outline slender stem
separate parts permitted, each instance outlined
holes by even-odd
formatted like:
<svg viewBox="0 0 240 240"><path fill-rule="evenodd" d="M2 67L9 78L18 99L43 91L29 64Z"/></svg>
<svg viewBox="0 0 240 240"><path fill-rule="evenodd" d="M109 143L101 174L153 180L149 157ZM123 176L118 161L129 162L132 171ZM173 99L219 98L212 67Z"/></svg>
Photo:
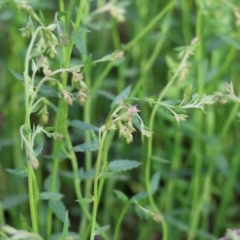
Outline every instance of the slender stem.
<svg viewBox="0 0 240 240"><path fill-rule="evenodd" d="M94 201L93 204L93 208L91 224L91 233L90 240L94 240L95 233L96 219L98 207L98 201L99 203L98 194L98 185L100 169L101 165L102 155L104 145L104 141L107 133L107 131L104 131L102 135L102 137L100 143L97 160L96 165L96 169L94 179L94 192L93 197Z"/></svg>
<svg viewBox="0 0 240 240"><path fill-rule="evenodd" d="M137 43L144 35L148 33L161 18L170 10L174 7L175 3L175 1L171 1L162 11L160 11L158 15L153 19L150 22L141 32L126 45L124 46L124 50L128 50L129 49Z"/></svg>
<svg viewBox="0 0 240 240"><path fill-rule="evenodd" d="M126 203L122 211L121 212L120 216L118 218L116 226L114 231L114 235L113 240L118 240L120 238L119 233L121 224L126 213L131 204L131 201L128 201L127 205Z"/></svg>
<svg viewBox="0 0 240 240"><path fill-rule="evenodd" d="M150 172L151 166L152 146L152 138L149 138L147 144L147 153L145 169L145 181L146 187L148 194L149 201L156 211L158 211L158 209L156 206L152 197L150 186ZM157 102L161 102L162 99L167 91L172 85L176 79L180 72L182 68L186 63L187 60L189 56L188 50L184 56L178 68L173 76L161 93L159 95ZM153 108L153 109L150 116L149 126L149 130L152 131L153 129L153 125L155 117L158 107L156 104ZM168 239L168 234L167 225L163 217L162 225L163 223L163 227L164 233L163 231L164 236L163 239L166 240Z"/></svg>

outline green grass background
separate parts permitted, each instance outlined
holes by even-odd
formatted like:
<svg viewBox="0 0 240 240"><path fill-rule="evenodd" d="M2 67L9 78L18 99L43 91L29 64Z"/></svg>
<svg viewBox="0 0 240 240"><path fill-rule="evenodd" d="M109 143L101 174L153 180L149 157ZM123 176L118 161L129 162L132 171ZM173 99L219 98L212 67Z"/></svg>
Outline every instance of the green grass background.
<svg viewBox="0 0 240 240"><path fill-rule="evenodd" d="M112 99L128 86L132 85L131 96L136 97L139 88L143 86L145 96L157 96L167 84L172 67L180 61L174 48L191 44L192 39L197 36L200 40L195 53L191 58L189 66L189 73L184 81L177 80L166 93L164 100L181 100L184 87L192 83L195 89L201 96L219 91L225 93L225 84L232 82L237 96L239 91L239 78L240 72L239 63L240 35L239 16L235 16L239 4L237 0L222 1L218 0L206 1L180 0L172 1L146 0L126 1L125 21L120 23L108 13L99 14L92 18L90 13L106 4L106 0L86 1L82 22L82 25L91 31L84 36L88 54L97 59L118 49L124 48L124 58L114 63L101 63L83 69L84 79L88 86L88 100L82 108L76 101L72 106L62 108L66 115L66 120L80 120L98 126L102 126L109 112ZM188 110L189 118L178 126L174 118L159 107L153 124L152 155L167 159L169 163L151 161L150 178L157 172L161 175L157 191L153 197L156 205L163 215L168 226L168 239L174 240L187 239L217 239L224 235L227 228L239 228L239 203L240 193L239 182L240 140L238 120L236 114L238 110L238 103L229 103L222 105L217 103L206 108L206 114L196 110ZM0 15L0 196L0 225L7 224L17 229L32 231L29 211L27 179L6 172L6 168L23 170L26 166L25 154L21 147L19 128L24 122L24 88L21 82L13 77L9 69L22 74L24 67L24 59L29 40L21 37L19 29L27 25L28 13L17 8L13 2L9 1L1 6ZM119 217L125 210L117 239L162 239L162 225L150 218L146 219L137 216L133 204L126 206L112 191L118 189L130 197L146 190L145 180L146 160L148 151L147 138L142 144L140 133L134 133L134 142L128 145L116 134L109 135L107 141L108 151L108 161L119 159L130 159L142 162L140 167L116 177L105 179L97 219L101 226L112 225L103 238L110 239L114 234ZM69 159L63 159L58 163L57 170L61 186L59 191L64 195L63 201L68 211L71 224L70 230L83 236L84 230L89 223L76 201L73 179L66 174L72 172L72 165ZM64 7L67 12L65 34L69 37L72 30L70 20L76 18L78 1L42 1L29 1L37 14L43 18L46 25L53 22L55 13ZM55 142L46 138L39 169L35 171L39 191L44 191L44 183L54 167L54 161L43 156L52 154ZM40 235L47 240L47 201L38 201L38 224ZM76 154L78 166L89 170L93 168L96 157L96 152ZM72 146L91 140L91 133L69 128ZM144 122L148 126L152 109L147 103L137 103ZM81 184L83 197L89 197L92 192L92 179L83 180ZM61 231L63 223L55 216L48 215L52 220L51 235ZM73 47L70 64L80 64L85 58ZM50 111L48 126L56 124L59 112ZM50 62L54 69L64 62L64 55L60 55ZM50 101L60 107L58 97L49 97ZM33 124L39 124L39 117L35 114L31 119ZM142 199L141 206L149 206L148 199ZM162 11L162 15L153 21Z"/></svg>

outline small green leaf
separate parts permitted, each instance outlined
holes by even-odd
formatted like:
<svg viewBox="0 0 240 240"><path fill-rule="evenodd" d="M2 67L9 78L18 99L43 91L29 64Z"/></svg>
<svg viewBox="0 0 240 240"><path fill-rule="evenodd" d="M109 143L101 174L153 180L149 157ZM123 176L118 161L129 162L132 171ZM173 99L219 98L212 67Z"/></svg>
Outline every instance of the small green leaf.
<svg viewBox="0 0 240 240"><path fill-rule="evenodd" d="M154 195L156 192L159 186L160 178L160 173L158 172L156 172L153 176L150 183L151 194Z"/></svg>
<svg viewBox="0 0 240 240"><path fill-rule="evenodd" d="M135 210L137 214L140 218L143 218L148 219L149 217L149 215L145 212L143 208L141 208L141 205L140 207L137 203L135 206Z"/></svg>
<svg viewBox="0 0 240 240"><path fill-rule="evenodd" d="M23 178L28 176L28 175L26 170L16 169L10 169L6 168L5 170L9 173L15 175L16 176L23 177Z"/></svg>
<svg viewBox="0 0 240 240"><path fill-rule="evenodd" d="M111 109L112 108L117 104L118 104L120 100L125 99L128 97L131 91L131 85L129 86L122 91L118 96L116 96L111 105Z"/></svg>
<svg viewBox="0 0 240 240"><path fill-rule="evenodd" d="M76 47L79 51L81 54L86 55L87 55L87 52L85 44L83 40L83 36L82 38L83 32L87 32L87 30L83 28L77 27L77 29L75 25L74 30L74 31L72 35L71 34L71 38Z"/></svg>
<svg viewBox="0 0 240 240"><path fill-rule="evenodd" d="M38 134L36 138L35 139L35 145L37 145L36 149L34 150L35 154L35 156L37 156L42 152L43 148L43 138L42 134Z"/></svg>
<svg viewBox="0 0 240 240"><path fill-rule="evenodd" d="M33 73L35 73L38 69L38 67L34 60L32 58L32 67L31 65Z"/></svg>
<svg viewBox="0 0 240 240"><path fill-rule="evenodd" d="M100 178L108 178L118 174L118 172L107 171L103 173L100 175Z"/></svg>
<svg viewBox="0 0 240 240"><path fill-rule="evenodd" d="M79 200L76 200L76 202L79 202L85 204L93 202L93 199L91 198L83 198Z"/></svg>
<svg viewBox="0 0 240 240"><path fill-rule="evenodd" d="M41 104L39 104L35 105L35 106L31 111L31 113L37 112L41 107Z"/></svg>
<svg viewBox="0 0 240 240"><path fill-rule="evenodd" d="M153 156L150 158L154 161L162 163L168 163L169 165L170 161L165 159L158 156Z"/></svg>
<svg viewBox="0 0 240 240"><path fill-rule="evenodd" d="M51 190L52 174L48 174L50 175L45 179L44 184L44 189L48 191L46 192L50 192ZM55 185L56 183L55 187L55 191L59 191L60 189L60 182L59 175L58 175L54 178L56 178L55 181Z"/></svg>
<svg viewBox="0 0 240 240"><path fill-rule="evenodd" d="M137 129L141 131L142 130L141 127L141 123L139 119L136 115L134 115L132 121L135 127L137 127Z"/></svg>
<svg viewBox="0 0 240 240"><path fill-rule="evenodd" d="M107 231L110 227L110 225L106 225L106 226L101 227L97 229L94 233L94 235L98 235L102 233L103 232Z"/></svg>
<svg viewBox="0 0 240 240"><path fill-rule="evenodd" d="M53 88L43 84L40 89L39 91L43 96L54 97L58 97L58 92Z"/></svg>
<svg viewBox="0 0 240 240"><path fill-rule="evenodd" d="M12 74L17 80L24 81L24 79L23 75L20 74L9 68L9 69Z"/></svg>
<svg viewBox="0 0 240 240"><path fill-rule="evenodd" d="M49 203L51 209L58 218L64 223L65 221L65 216L66 208L62 201L60 200L51 200Z"/></svg>
<svg viewBox="0 0 240 240"><path fill-rule="evenodd" d="M57 192L41 192L39 195L39 199L44 200L54 199L57 200L62 198L63 196L63 195Z"/></svg>
<svg viewBox="0 0 240 240"><path fill-rule="evenodd" d="M93 168L87 171L83 171L85 170L82 168L80 168L79 173L80 178L87 180L93 178L95 174L95 168Z"/></svg>
<svg viewBox="0 0 240 240"><path fill-rule="evenodd" d="M69 126L72 126L77 128L81 130L88 130L99 131L99 128L93 125L86 123L82 121L76 120L72 120L71 122L70 120Z"/></svg>
<svg viewBox="0 0 240 240"><path fill-rule="evenodd" d="M58 18L65 17L67 16L67 12L63 11L59 11L57 14Z"/></svg>
<svg viewBox="0 0 240 240"><path fill-rule="evenodd" d="M120 200L121 200L125 203L129 200L127 196L122 192L118 190L114 190L114 192Z"/></svg>
<svg viewBox="0 0 240 240"><path fill-rule="evenodd" d="M21 195L17 194L19 195L12 195L7 197L3 199L2 203L2 207L4 210L11 209L27 200L28 199L28 195L25 194Z"/></svg>
<svg viewBox="0 0 240 240"><path fill-rule="evenodd" d="M132 201L137 202L147 197L148 195L148 193L146 192L141 192L135 195L131 198Z"/></svg>
<svg viewBox="0 0 240 240"><path fill-rule="evenodd" d="M144 89L143 85L141 85L138 91L137 96L141 99L143 99L144 95Z"/></svg>
<svg viewBox="0 0 240 240"><path fill-rule="evenodd" d="M96 151L99 147L98 143L94 141L89 141L91 142L86 142L84 143L73 147L73 150L76 152L81 152L92 151Z"/></svg>
<svg viewBox="0 0 240 240"><path fill-rule="evenodd" d="M183 98L182 102L186 102L186 100L190 98L193 91L193 86L194 85L190 84L189 85L185 87Z"/></svg>
<svg viewBox="0 0 240 240"><path fill-rule="evenodd" d="M111 171L119 172L129 170L137 167L142 164L141 163L137 161L131 160L114 160L116 161L111 161L108 166Z"/></svg>

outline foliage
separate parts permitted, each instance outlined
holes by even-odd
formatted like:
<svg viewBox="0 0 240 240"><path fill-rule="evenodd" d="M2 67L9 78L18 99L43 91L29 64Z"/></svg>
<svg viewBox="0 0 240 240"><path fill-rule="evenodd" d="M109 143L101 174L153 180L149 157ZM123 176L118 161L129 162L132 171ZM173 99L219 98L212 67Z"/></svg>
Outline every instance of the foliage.
<svg viewBox="0 0 240 240"><path fill-rule="evenodd" d="M217 239L228 229L239 228L238 189L239 156L238 111L240 100L238 96L239 59L237 52L240 48L239 41L240 11L236 0L206 1L151 1L107 1L103 0L89 1L33 1L28 3L8 0L0 2L1 20L0 44L2 48L0 59L0 86L3 91L0 100L1 109L0 118L0 147L1 151L0 174L0 239L94 239L97 234L106 239ZM228 230L225 238L237 238L237 230Z"/></svg>

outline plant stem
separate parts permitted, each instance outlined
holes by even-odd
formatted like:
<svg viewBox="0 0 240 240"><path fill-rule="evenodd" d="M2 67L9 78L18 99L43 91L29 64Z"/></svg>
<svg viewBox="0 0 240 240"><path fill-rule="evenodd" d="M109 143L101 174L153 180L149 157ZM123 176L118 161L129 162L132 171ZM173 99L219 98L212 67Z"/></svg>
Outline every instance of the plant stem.
<svg viewBox="0 0 240 240"><path fill-rule="evenodd" d="M90 240L94 240L95 233L96 219L98 207L98 201L99 203L98 194L98 185L100 170L102 157L102 153L104 145L104 141L107 133L107 131L105 130L102 135L102 136L99 147L97 160L96 165L96 169L94 179L94 187L93 200L94 198L93 205L93 209L91 223L91 233Z"/></svg>

